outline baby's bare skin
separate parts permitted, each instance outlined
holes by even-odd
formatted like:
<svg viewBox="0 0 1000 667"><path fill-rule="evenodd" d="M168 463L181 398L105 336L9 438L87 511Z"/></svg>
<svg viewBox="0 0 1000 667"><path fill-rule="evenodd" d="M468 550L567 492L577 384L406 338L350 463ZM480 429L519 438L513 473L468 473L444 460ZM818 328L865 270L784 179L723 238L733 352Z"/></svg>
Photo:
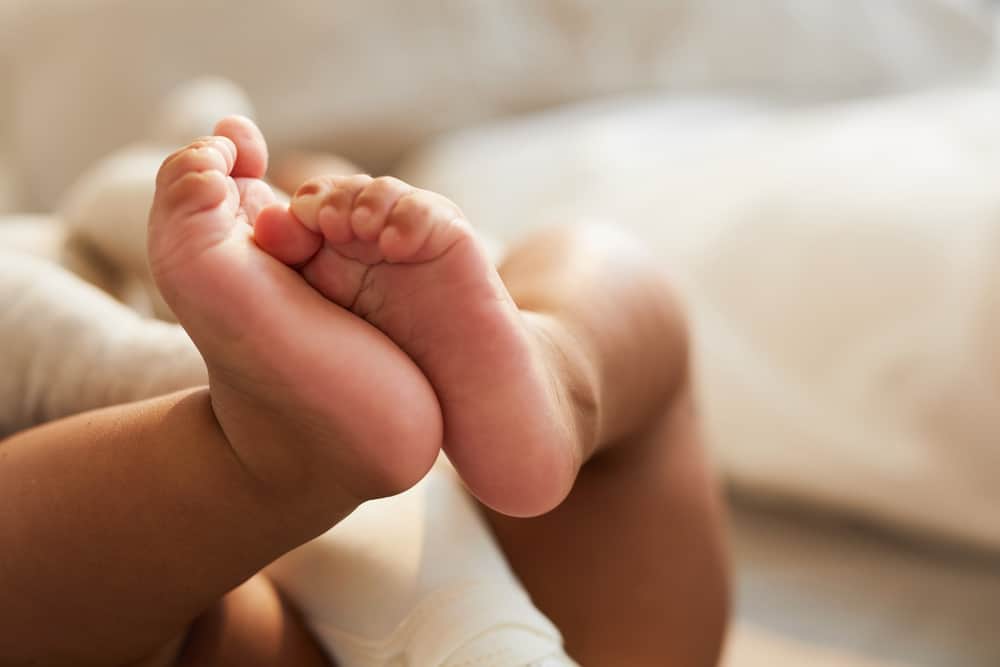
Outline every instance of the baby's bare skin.
<svg viewBox="0 0 1000 667"><path fill-rule="evenodd" d="M423 477L437 456L441 435L440 407L429 384L415 364L386 335L320 295L298 273L261 250L255 242L252 224L262 209L275 206L275 194L262 179L267 165L267 148L257 128L246 119L232 118L220 122L216 136L201 140L167 158L160 170L149 226L149 260L153 275L167 302L206 360L214 410L241 463L253 474L267 477L279 469L290 476L322 475L326 486L341 488L345 496L357 502L402 491ZM297 446L276 448L256 446L261 433L278 433Z"/></svg>
<svg viewBox="0 0 1000 667"><path fill-rule="evenodd" d="M534 516L551 510L568 494L581 463L589 455L596 432L596 377L585 356L564 344L556 351L551 342L556 336L575 344L558 319L517 309L488 255L457 207L440 195L411 187L397 178L358 176L313 178L298 189L289 209L276 205L263 210L255 223L254 236L258 246L297 270L319 293L373 325L399 346L422 369L438 396L444 418L444 449L473 494L487 505L507 515ZM566 377L576 378L574 391L567 389Z"/></svg>
<svg viewBox="0 0 1000 667"><path fill-rule="evenodd" d="M678 305L642 252L613 232L589 230L544 232L511 253L498 275L453 203L393 179L326 177L307 182L289 206L280 206L264 181L267 149L257 128L243 118L220 122L216 134L177 152L162 165L150 223L150 262L162 291L206 359L211 387L76 417L13 437L0 446L0 520L5 542L45 546L0 554L0 590L23 590L5 610L12 632L0 636L0 664L44 664L313 665L326 661L303 627L258 571L269 561L335 524L364 500L402 490L424 476L442 443L473 493L495 510L487 514L512 564L539 605L563 629L571 655L589 665L711 665L718 655L726 608L725 568L714 495L701 460L692 414L687 406L686 339ZM58 494L37 493L39 478ZM192 626L186 650L177 649Z"/></svg>

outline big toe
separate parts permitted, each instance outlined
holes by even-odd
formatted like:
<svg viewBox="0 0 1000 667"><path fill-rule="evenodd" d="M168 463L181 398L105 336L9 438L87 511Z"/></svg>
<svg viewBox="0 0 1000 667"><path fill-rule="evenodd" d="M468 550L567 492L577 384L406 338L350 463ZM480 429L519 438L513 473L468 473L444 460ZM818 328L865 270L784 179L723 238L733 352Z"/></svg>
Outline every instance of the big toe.
<svg viewBox="0 0 1000 667"><path fill-rule="evenodd" d="M306 228L292 213L286 205L274 204L263 209L257 217L254 226L254 240L259 247L278 260L290 266L297 266L303 264L313 257L323 244L323 235Z"/></svg>
<svg viewBox="0 0 1000 667"><path fill-rule="evenodd" d="M268 164L268 151L266 142L262 133L253 121L243 116L234 115L222 119L215 125L215 135L227 138L232 141L236 149L236 158L231 171L232 177L262 178L266 172Z"/></svg>

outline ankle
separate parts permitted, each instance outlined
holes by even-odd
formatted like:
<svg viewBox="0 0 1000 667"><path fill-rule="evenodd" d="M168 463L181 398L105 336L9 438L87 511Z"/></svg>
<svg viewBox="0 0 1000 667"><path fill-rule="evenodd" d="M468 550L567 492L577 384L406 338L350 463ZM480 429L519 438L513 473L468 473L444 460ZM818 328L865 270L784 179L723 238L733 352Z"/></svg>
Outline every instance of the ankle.
<svg viewBox="0 0 1000 667"><path fill-rule="evenodd" d="M584 338L575 332L556 316L528 311L521 312L533 335L537 346L552 376L553 385L561 405L565 408L568 429L574 440L574 453L577 457L577 469L598 449L602 417L600 376L595 359L584 342Z"/></svg>

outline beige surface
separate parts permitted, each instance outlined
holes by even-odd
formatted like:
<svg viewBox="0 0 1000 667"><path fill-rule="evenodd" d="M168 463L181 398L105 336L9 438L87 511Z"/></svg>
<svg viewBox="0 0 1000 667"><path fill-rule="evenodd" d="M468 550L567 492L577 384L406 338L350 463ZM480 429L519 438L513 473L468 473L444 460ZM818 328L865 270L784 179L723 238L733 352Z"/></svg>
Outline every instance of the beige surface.
<svg viewBox="0 0 1000 667"><path fill-rule="evenodd" d="M739 622L731 631L726 654L721 667L902 667L902 663L864 657L854 653L811 644L766 630L747 622Z"/></svg>
<svg viewBox="0 0 1000 667"><path fill-rule="evenodd" d="M738 497L732 517L732 540L736 570L736 626L727 667L794 667L818 665L940 667L995 667L1000 664L1000 553L960 550L918 540L889 537L869 525L822 513L760 505Z"/></svg>

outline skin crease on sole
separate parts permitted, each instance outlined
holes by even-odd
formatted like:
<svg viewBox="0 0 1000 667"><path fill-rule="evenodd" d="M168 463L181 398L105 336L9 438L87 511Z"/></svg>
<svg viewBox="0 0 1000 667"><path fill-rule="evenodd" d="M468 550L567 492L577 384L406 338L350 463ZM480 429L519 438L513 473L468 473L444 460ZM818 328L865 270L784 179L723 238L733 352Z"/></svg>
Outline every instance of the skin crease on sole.
<svg viewBox="0 0 1000 667"><path fill-rule="evenodd" d="M167 159L160 171L149 230L149 262L161 292L204 356L209 373L213 409L237 456L248 470L263 478L281 477L292 485L323 470L330 475L327 482L360 501L405 490L427 473L440 447L441 427L438 399L420 369L382 332L318 294L299 274L264 251L254 242L251 222L277 198L261 179L267 164L266 146L260 132L249 120L232 116L218 123L217 136L199 140ZM297 448L269 447L260 442L266 433L282 441L294 433Z"/></svg>
<svg viewBox="0 0 1000 667"><path fill-rule="evenodd" d="M440 401L444 420L444 448L472 493L493 509L512 516L533 516L552 510L568 493L584 456L573 397L566 395L563 380L565 359L554 352L549 329L559 326L543 317L519 311L499 277L486 250L454 204L439 195L412 187L394 178L358 175L314 178L300 187L288 208L273 206L262 211L255 225L255 242L274 256L299 270L308 282L327 298L370 322L402 348L427 375Z"/></svg>

